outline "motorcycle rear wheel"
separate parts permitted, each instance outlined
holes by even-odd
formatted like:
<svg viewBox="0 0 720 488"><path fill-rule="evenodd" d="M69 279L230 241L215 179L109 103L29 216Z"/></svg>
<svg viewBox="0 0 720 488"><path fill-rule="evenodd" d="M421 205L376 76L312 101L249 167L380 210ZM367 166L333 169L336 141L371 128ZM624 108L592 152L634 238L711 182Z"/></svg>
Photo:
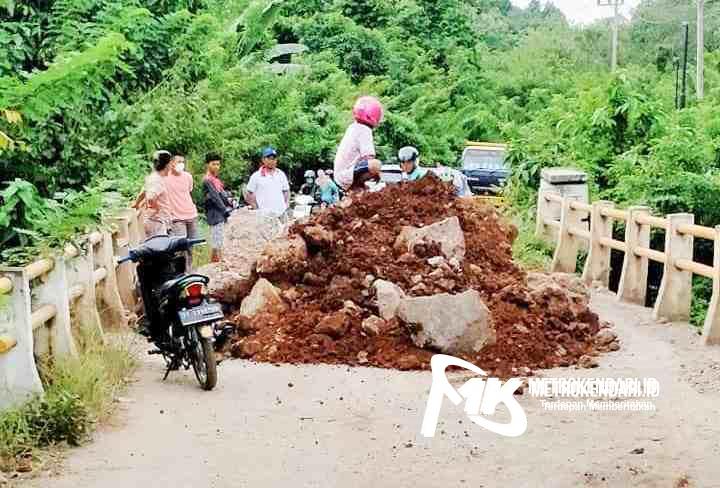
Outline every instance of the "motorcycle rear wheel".
<svg viewBox="0 0 720 488"><path fill-rule="evenodd" d="M192 351L190 351L193 369L196 377L200 385L204 390L209 391L215 387L217 382L217 364L213 346L210 339L200 337L196 330L190 333L194 335L193 340L194 346Z"/></svg>

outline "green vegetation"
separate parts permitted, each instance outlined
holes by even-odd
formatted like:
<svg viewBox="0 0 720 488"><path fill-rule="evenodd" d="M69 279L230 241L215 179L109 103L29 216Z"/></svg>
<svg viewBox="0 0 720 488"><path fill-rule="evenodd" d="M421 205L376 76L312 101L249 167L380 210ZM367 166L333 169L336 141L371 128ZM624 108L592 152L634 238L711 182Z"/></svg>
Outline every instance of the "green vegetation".
<svg viewBox="0 0 720 488"><path fill-rule="evenodd" d="M386 121L376 133L380 156L387 160L401 144L419 146L424 160L455 164L465 140L509 141L514 172L508 196L520 214L532 207L542 167L571 164L589 172L593 197L611 199L620 205L647 204L659 213L692 212L703 226L720 224L720 36L720 4L707 4L706 100L699 102L694 97L694 59L690 58L688 108L675 110L675 62L678 58L681 21L693 21L693 7L670 0L643 0L634 18L621 29L620 70L613 74L608 71L609 30L606 21L582 28L570 26L556 8L534 1L523 11L506 0L178 0L169 1L59 0L51 2L6 2L0 8L0 37L9 48L0 55L0 175L11 184L1 197L0 240L4 246L48 246L93 223L106 203L104 193L111 188L127 199L137 192L149 167L149 155L159 147L186 152L193 174L200 177L204 152L217 149L224 155L224 178L237 189L256 165L258 148L274 143L283 154L283 164L291 171L328 166L347 122L352 101L360 94L377 94L387 107ZM303 43L309 49L291 60L305 68L283 76L270 70L267 50L277 43ZM546 253L522 238L518 246L539 258ZM27 253L5 250L3 258L22 262ZM702 259L712 255L709 249L698 250ZM12 191L25 197L11 202ZM62 222L60 228L43 222Z"/></svg>
<svg viewBox="0 0 720 488"><path fill-rule="evenodd" d="M109 344L104 344L96 337L82 337L81 352L78 358L56 361L52 364L44 364L40 370L46 392L43 397L38 397L18 408L0 413L0 466L12 464L17 456L32 454L37 449L61 443L78 446L89 436L94 425L108 416L112 410L113 401L125 385L124 380L134 371L136 364L131 349L130 339L109 336Z"/></svg>

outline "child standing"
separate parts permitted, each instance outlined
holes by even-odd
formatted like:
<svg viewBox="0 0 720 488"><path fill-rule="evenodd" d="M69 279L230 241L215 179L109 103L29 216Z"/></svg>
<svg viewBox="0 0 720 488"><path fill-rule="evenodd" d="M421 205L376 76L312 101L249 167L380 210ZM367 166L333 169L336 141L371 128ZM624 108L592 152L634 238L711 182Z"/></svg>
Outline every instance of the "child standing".
<svg viewBox="0 0 720 488"><path fill-rule="evenodd" d="M207 221L210 228L209 242L211 250L211 262L219 262L222 258L223 237L224 225L228 218L232 210L232 204L226 197L224 185L219 178L219 174L221 166L221 157L215 154L208 154L206 158L207 171L203 180L203 200Z"/></svg>

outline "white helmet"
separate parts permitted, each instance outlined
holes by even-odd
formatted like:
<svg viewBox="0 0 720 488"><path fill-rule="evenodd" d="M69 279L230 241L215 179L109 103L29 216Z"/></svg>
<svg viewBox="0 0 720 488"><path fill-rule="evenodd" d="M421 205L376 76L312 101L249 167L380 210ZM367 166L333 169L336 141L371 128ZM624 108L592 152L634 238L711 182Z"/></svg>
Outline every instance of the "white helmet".
<svg viewBox="0 0 720 488"><path fill-rule="evenodd" d="M304 173L304 177L307 178L315 178L315 172L312 170L308 170Z"/></svg>
<svg viewBox="0 0 720 488"><path fill-rule="evenodd" d="M419 156L419 151L415 147L407 146L400 149L398 153L398 159L401 163L411 161L417 163Z"/></svg>

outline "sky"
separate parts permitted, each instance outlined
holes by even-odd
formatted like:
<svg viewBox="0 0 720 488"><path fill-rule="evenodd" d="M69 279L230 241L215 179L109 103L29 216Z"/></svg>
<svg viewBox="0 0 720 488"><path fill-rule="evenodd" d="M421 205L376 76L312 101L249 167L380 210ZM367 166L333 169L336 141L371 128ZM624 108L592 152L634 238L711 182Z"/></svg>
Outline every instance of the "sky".
<svg viewBox="0 0 720 488"><path fill-rule="evenodd" d="M545 3L549 2L555 4L565 15L571 22L585 24L606 17L612 16L614 11L613 7L601 7L597 5L597 0L545 0ZM621 7L621 11L625 16L629 16L631 10L639 4L641 0L625 0L625 5ZM530 0L510 0L515 5L521 7L526 7L530 2Z"/></svg>

